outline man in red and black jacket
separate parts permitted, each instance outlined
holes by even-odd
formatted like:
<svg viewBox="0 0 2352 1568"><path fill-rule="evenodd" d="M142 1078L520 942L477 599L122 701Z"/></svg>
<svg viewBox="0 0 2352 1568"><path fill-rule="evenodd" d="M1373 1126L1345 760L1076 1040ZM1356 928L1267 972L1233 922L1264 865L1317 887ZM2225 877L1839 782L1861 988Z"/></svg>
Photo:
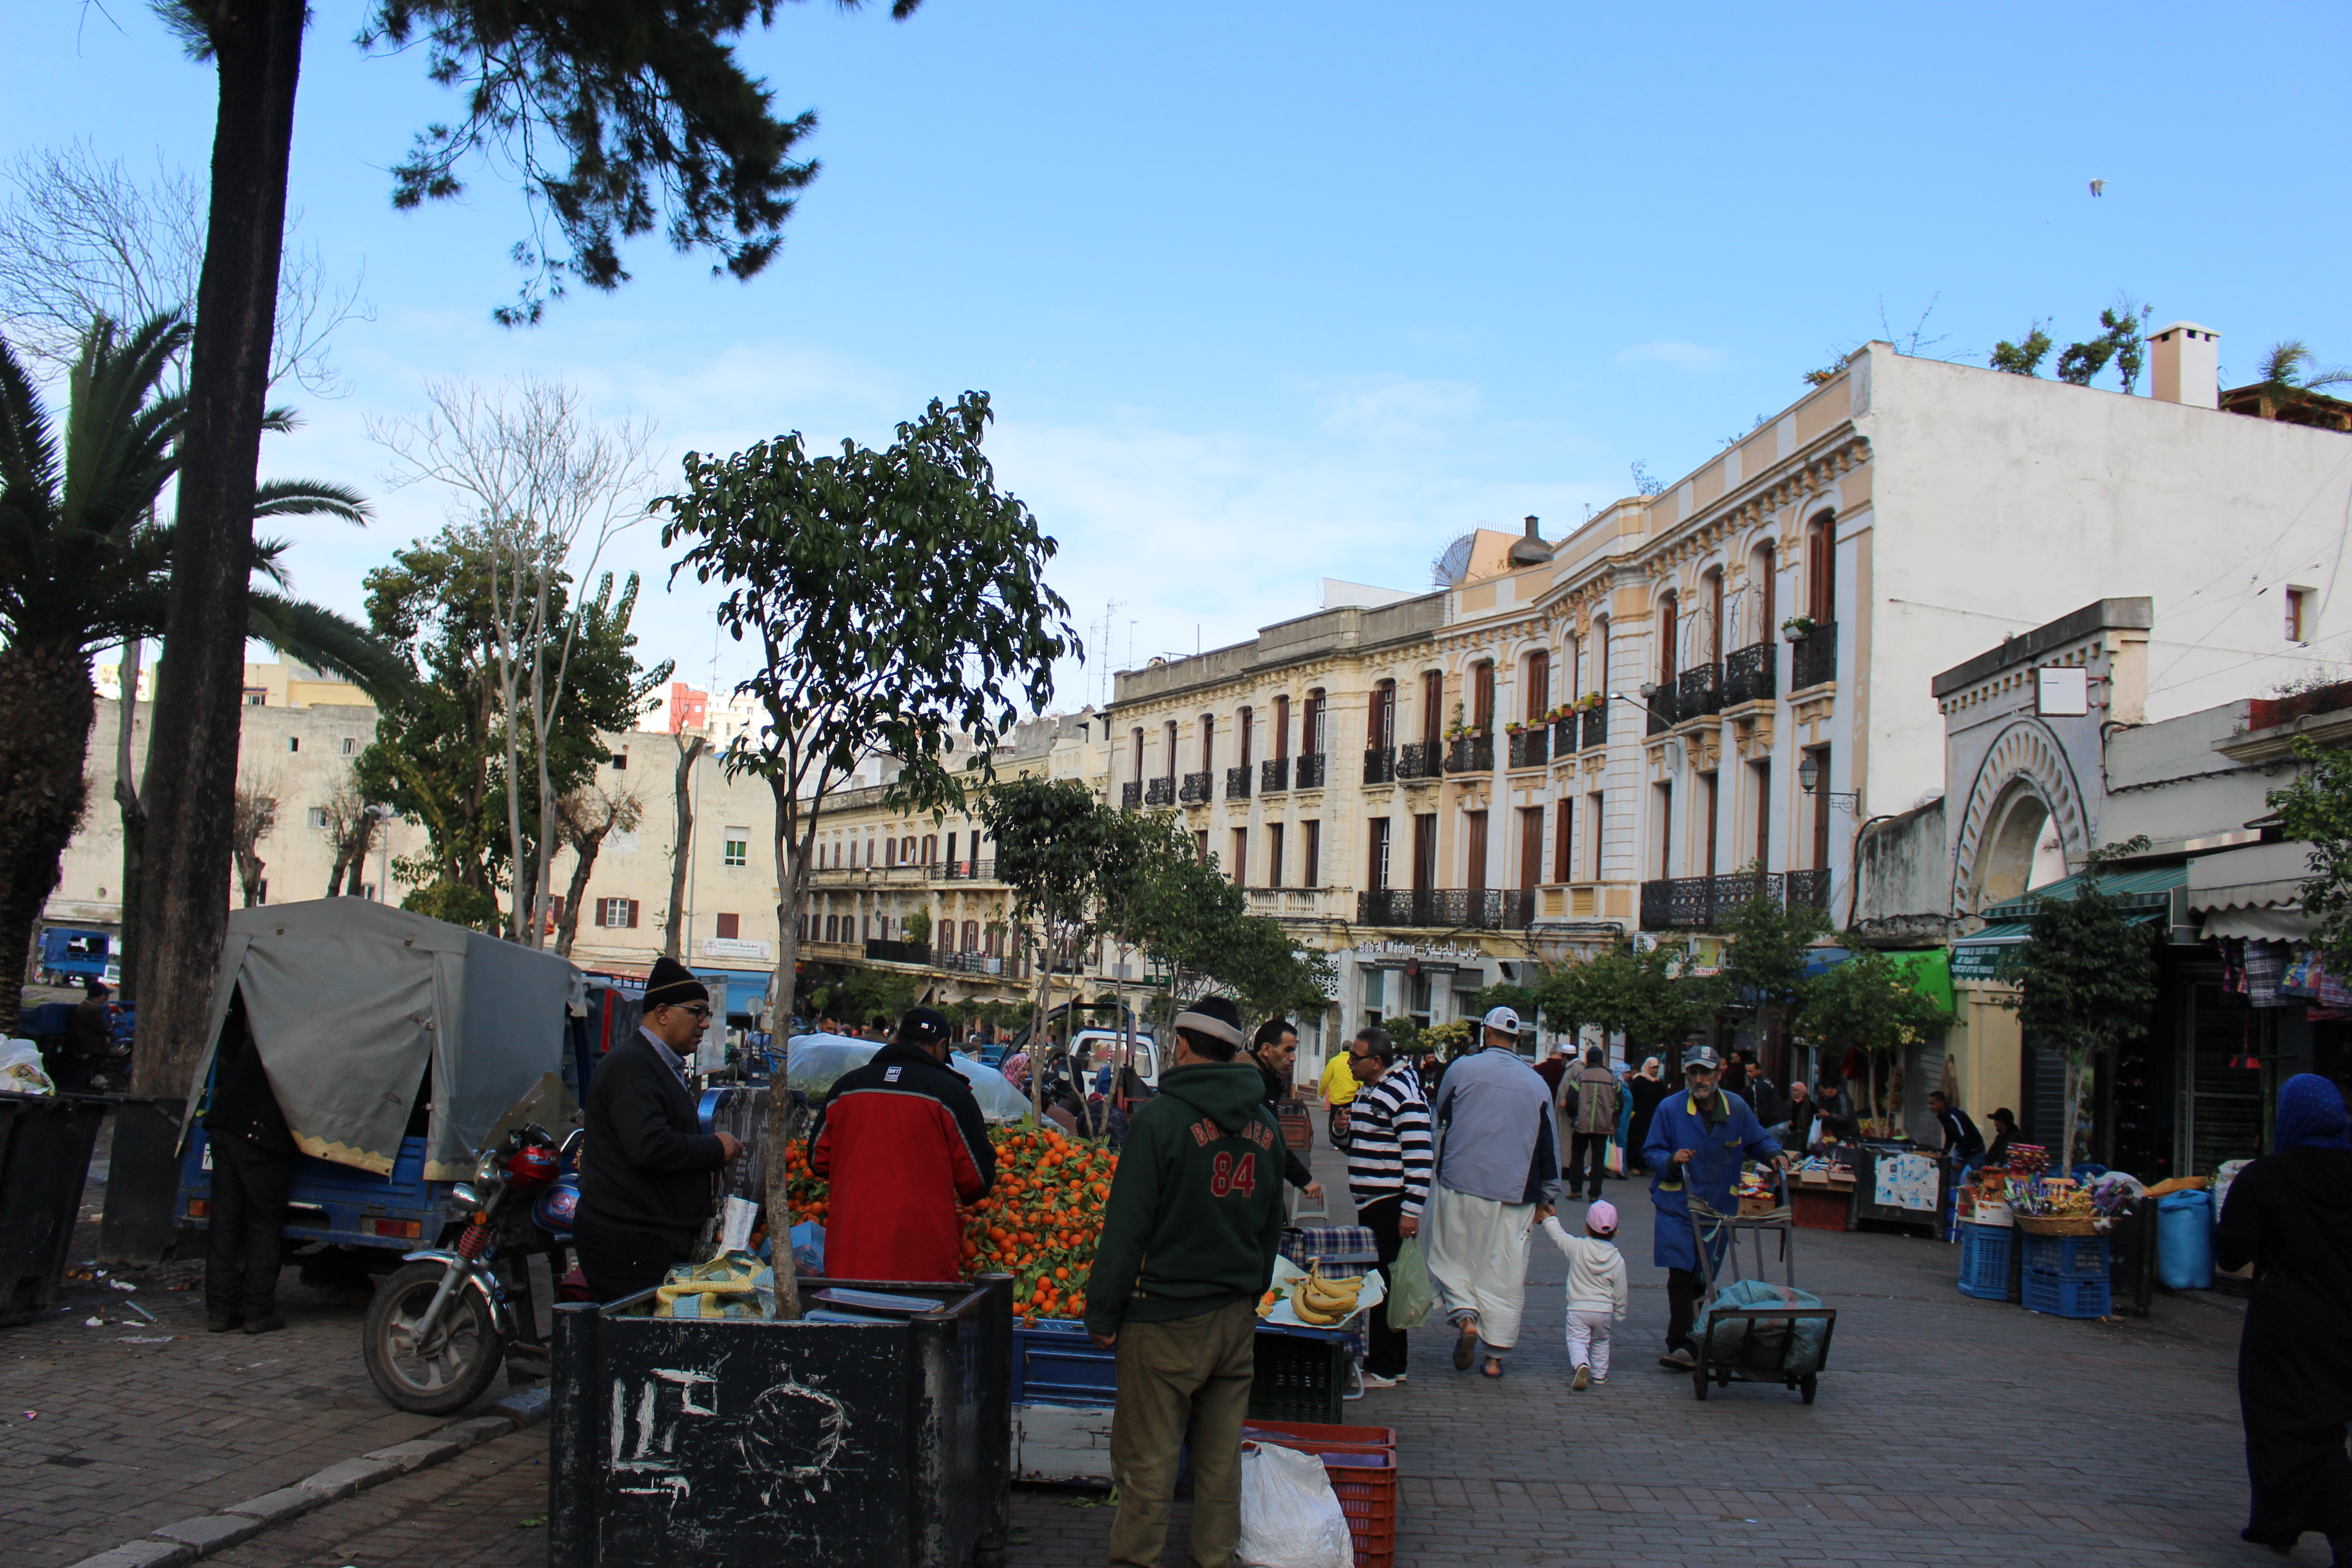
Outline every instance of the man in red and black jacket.
<svg viewBox="0 0 2352 1568"><path fill-rule="evenodd" d="M824 1260L827 1276L845 1279L952 1282L961 1277L961 1225L956 1205L977 1201L993 1186L994 1156L977 1102L967 1081L947 1063L950 1023L937 1011L918 1007L899 1021L894 1040L863 1067L841 1077L821 1111L811 1142L811 1170L832 1183Z"/></svg>

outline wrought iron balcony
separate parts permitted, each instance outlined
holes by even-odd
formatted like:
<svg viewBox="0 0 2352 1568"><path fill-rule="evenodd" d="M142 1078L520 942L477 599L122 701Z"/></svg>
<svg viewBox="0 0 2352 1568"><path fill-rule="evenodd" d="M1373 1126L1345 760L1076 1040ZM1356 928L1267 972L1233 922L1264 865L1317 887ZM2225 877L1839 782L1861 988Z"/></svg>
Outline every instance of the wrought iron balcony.
<svg viewBox="0 0 2352 1568"><path fill-rule="evenodd" d="M1181 804L1192 805L1206 804L1213 797L1212 775L1207 770L1185 774L1177 798Z"/></svg>
<svg viewBox="0 0 2352 1568"><path fill-rule="evenodd" d="M1835 622L1815 623L1811 632L1792 645L1791 693L1835 679L1837 661L1837 626Z"/></svg>
<svg viewBox="0 0 2352 1568"><path fill-rule="evenodd" d="M929 965L932 962L929 943L876 939L868 939L864 942L865 956L870 961L924 965Z"/></svg>
<svg viewBox="0 0 2352 1568"><path fill-rule="evenodd" d="M1302 789L1321 788L1325 785L1328 759L1320 753L1302 754L1296 759L1296 788Z"/></svg>
<svg viewBox="0 0 2352 1568"><path fill-rule="evenodd" d="M1225 773L1225 798L1229 800L1247 799L1251 792L1251 770L1247 763L1228 768Z"/></svg>
<svg viewBox="0 0 2352 1568"><path fill-rule="evenodd" d="M1141 781L1131 781L1121 784L1121 809L1135 810L1139 806L1142 799L1143 784Z"/></svg>
<svg viewBox="0 0 2352 1568"><path fill-rule="evenodd" d="M1734 911L1761 895L1779 906L1785 896L1785 879L1781 873L1744 873L1720 876L1646 880L1641 887L1641 929L1654 931L1675 929L1717 931Z"/></svg>
<svg viewBox="0 0 2352 1568"><path fill-rule="evenodd" d="M1409 743L1398 749L1395 775L1401 781L1429 780L1442 776L1443 747L1427 743Z"/></svg>
<svg viewBox="0 0 2352 1568"><path fill-rule="evenodd" d="M1386 784L1395 781L1396 747L1369 747L1364 753L1363 783L1367 785Z"/></svg>
<svg viewBox="0 0 2352 1568"><path fill-rule="evenodd" d="M1264 759L1260 764L1259 790L1261 794L1283 792L1289 788L1290 758L1286 757Z"/></svg>
<svg viewBox="0 0 2352 1568"><path fill-rule="evenodd" d="M1666 732L1676 721L1676 694L1672 685L1659 684L1647 698L1647 721L1646 733L1653 736Z"/></svg>
<svg viewBox="0 0 2352 1568"><path fill-rule="evenodd" d="M1176 803L1176 779L1171 775L1150 779L1147 784L1145 804L1150 806L1171 806Z"/></svg>
<svg viewBox="0 0 2352 1568"><path fill-rule="evenodd" d="M1538 727L1524 730L1507 736L1507 762L1510 768L1541 767L1549 762L1549 727Z"/></svg>
<svg viewBox="0 0 2352 1568"><path fill-rule="evenodd" d="M1791 905L1801 903L1826 910L1831 890L1832 872L1826 868L1790 871L1786 874L1786 896Z"/></svg>
<svg viewBox="0 0 2352 1568"><path fill-rule="evenodd" d="M1606 700L1585 710L1580 719L1581 748L1589 750L1605 745L1607 742L1609 708Z"/></svg>
<svg viewBox="0 0 2352 1568"><path fill-rule="evenodd" d="M1726 707L1774 698L1776 694L1776 663L1774 645L1767 641L1735 650L1726 659L1723 700Z"/></svg>
<svg viewBox="0 0 2352 1568"><path fill-rule="evenodd" d="M1000 957L979 952L960 952L940 955L938 966L948 971L976 973L1002 973L1003 960Z"/></svg>
<svg viewBox="0 0 2352 1568"><path fill-rule="evenodd" d="M1571 713L1553 721L1551 727L1551 751L1555 760L1565 760L1579 749L1580 726L1578 715Z"/></svg>
<svg viewBox="0 0 2352 1568"><path fill-rule="evenodd" d="M1360 893L1358 923L1375 926L1497 931L1525 929L1533 920L1534 898L1532 891L1495 889L1391 889Z"/></svg>
<svg viewBox="0 0 2352 1568"><path fill-rule="evenodd" d="M1719 665L1709 663L1683 671L1678 678L1676 705L1677 721L1684 721L1721 711L1723 704L1721 672Z"/></svg>
<svg viewBox="0 0 2352 1568"><path fill-rule="evenodd" d="M949 880L994 880L995 866L993 859L953 861L947 862L942 868L943 879Z"/></svg>
<svg viewBox="0 0 2352 1568"><path fill-rule="evenodd" d="M1448 773L1491 773L1494 768L1494 746L1492 737L1463 735L1454 738L1446 758L1445 769Z"/></svg>

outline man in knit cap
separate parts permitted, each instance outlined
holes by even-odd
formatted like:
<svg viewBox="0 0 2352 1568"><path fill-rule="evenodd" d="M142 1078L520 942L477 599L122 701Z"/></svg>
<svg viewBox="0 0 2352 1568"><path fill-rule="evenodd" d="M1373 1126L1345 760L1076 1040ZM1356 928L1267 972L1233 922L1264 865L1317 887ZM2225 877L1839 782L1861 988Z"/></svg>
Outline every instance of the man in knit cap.
<svg viewBox="0 0 2352 1568"><path fill-rule="evenodd" d="M605 1302L653 1289L677 1265L688 1260L697 1234L714 1211L714 1174L741 1153L741 1144L729 1133L701 1133L697 1100L685 1072L713 1014L707 987L684 966L666 956L656 959L646 990L640 1032L617 1045L596 1066L584 1108L585 1144L573 1240L592 1296Z"/></svg>

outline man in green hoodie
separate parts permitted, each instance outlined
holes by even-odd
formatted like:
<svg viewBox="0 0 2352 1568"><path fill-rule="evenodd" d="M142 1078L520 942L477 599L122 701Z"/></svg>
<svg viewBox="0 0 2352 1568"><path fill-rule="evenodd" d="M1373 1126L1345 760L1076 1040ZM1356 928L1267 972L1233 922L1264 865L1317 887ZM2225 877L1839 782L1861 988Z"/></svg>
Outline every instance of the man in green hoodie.
<svg viewBox="0 0 2352 1568"><path fill-rule="evenodd" d="M1254 1063L1234 1059L1244 1039L1232 1002L1213 996L1177 1016L1173 1066L1130 1124L1106 1208L1104 1228L1087 1289L1086 1326L1097 1345L1117 1350L1118 1385L1111 1445L1113 1479L1120 1500L1108 1551L1113 1568L1159 1568L1181 1446L1189 1443L1194 1499L1190 1560L1194 1568L1229 1568L1240 1539L1240 1439L1253 1380L1255 1303L1270 1281L1283 1224L1284 1142Z"/></svg>

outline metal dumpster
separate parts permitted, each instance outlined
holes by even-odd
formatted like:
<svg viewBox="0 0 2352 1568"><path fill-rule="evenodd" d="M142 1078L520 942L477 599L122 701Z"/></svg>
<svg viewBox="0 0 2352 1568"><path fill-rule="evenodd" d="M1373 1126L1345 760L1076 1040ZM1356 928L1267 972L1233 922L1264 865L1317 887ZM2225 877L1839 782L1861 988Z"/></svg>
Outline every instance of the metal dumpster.
<svg viewBox="0 0 2352 1568"><path fill-rule="evenodd" d="M112 1100L101 1096L0 1094L0 1327L29 1323L55 1302L72 1239L97 1134Z"/></svg>
<svg viewBox="0 0 2352 1568"><path fill-rule="evenodd" d="M968 1287L803 1279L803 1300L829 1286L945 1300L943 1309L895 1322L780 1322L639 1317L652 1292L604 1305L571 1304L556 1310L552 1350L549 1523L550 1568L626 1563L640 1568L766 1568L782 1562L820 1563L836 1568L1002 1568L1010 1518L1012 1279L994 1275Z"/></svg>

